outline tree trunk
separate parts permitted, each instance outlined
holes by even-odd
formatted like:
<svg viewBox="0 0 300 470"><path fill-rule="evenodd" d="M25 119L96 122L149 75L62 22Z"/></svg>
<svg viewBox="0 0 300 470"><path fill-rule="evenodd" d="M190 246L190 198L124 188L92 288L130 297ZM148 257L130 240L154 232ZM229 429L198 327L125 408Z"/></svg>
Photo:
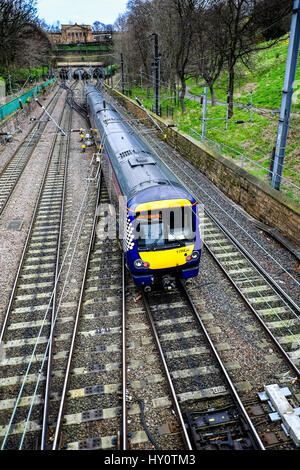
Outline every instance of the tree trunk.
<svg viewBox="0 0 300 470"><path fill-rule="evenodd" d="M216 100L214 86L212 83L210 86L209 84L209 87L211 95L211 102L212 106L215 106L216 104Z"/></svg>
<svg viewBox="0 0 300 470"><path fill-rule="evenodd" d="M177 104L177 95L176 82L174 79L173 88L174 104L175 108Z"/></svg>
<svg viewBox="0 0 300 470"><path fill-rule="evenodd" d="M186 90L186 82L184 77L180 77L181 85L180 101L181 107L181 111L183 115L185 111L185 106L184 101Z"/></svg>
<svg viewBox="0 0 300 470"><path fill-rule="evenodd" d="M229 93L229 119L233 117L234 112L233 111L233 102L234 84L234 77L235 79L234 72L234 66L232 65L229 70L229 85L228 89Z"/></svg>
<svg viewBox="0 0 300 470"><path fill-rule="evenodd" d="M174 83L170 82L169 87L169 103L171 107L172 105L172 98L173 88L173 84Z"/></svg>

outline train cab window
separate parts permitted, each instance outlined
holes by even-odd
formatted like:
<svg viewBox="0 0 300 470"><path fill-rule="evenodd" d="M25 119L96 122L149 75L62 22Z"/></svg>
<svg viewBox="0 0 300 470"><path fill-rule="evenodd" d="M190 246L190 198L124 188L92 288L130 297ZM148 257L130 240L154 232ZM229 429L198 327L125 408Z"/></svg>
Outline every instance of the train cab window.
<svg viewBox="0 0 300 470"><path fill-rule="evenodd" d="M160 210L136 213L135 222L135 235L138 249L146 251L161 249L169 249L185 245L195 240L195 216L191 207L187 206L173 208Z"/></svg>

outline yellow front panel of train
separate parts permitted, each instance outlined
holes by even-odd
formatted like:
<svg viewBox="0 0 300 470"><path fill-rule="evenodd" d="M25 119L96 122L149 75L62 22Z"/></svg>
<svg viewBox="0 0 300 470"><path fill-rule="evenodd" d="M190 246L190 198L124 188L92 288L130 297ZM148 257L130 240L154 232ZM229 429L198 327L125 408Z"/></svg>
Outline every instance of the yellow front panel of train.
<svg viewBox="0 0 300 470"><path fill-rule="evenodd" d="M173 249L159 251L143 252L139 252L139 256L144 262L148 262L150 265L150 269L162 269L174 267L181 266L186 263L186 257L192 254L194 245L189 245L189 246Z"/></svg>
<svg viewBox="0 0 300 470"><path fill-rule="evenodd" d="M150 263L150 269L156 270L170 268L180 266L186 264L186 257L192 254L195 245L193 244L187 246L169 249L150 251L139 251L139 255L142 261ZM147 203L143 203L136 207L135 212L153 211L163 209L180 207L185 206L192 206L191 202L185 199L171 199L169 200L152 201Z"/></svg>

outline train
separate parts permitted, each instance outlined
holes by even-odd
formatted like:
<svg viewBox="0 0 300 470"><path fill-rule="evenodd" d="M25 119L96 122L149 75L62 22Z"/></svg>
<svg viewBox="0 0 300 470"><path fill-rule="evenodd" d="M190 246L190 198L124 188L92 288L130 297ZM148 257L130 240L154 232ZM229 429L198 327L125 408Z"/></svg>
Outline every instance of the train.
<svg viewBox="0 0 300 470"><path fill-rule="evenodd" d="M59 77L60 75L61 80L68 80L68 73L67 69L62 68L59 72Z"/></svg>
<svg viewBox="0 0 300 470"><path fill-rule="evenodd" d="M186 188L139 135L135 133L130 125L111 104L107 102L98 88L91 84L87 84L85 89L89 119L95 134L95 142L101 153L101 166L112 206L121 208L119 212L119 236L123 249L127 267L135 283L147 292L157 287L167 291L174 289L178 278L187 279L198 276L201 254L201 242L197 202Z"/></svg>
<svg viewBox="0 0 300 470"><path fill-rule="evenodd" d="M103 67L95 67L93 70L93 78L97 79L100 78L106 78L106 69Z"/></svg>
<svg viewBox="0 0 300 470"><path fill-rule="evenodd" d="M77 80L91 79L90 73L89 71L83 68L78 68L74 70L73 74L73 78Z"/></svg>

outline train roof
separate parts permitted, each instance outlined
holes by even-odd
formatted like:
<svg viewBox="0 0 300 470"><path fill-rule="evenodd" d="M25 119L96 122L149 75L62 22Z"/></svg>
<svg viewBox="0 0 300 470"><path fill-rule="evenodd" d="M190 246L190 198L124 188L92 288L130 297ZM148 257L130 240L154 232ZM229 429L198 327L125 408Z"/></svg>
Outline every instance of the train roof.
<svg viewBox="0 0 300 470"><path fill-rule="evenodd" d="M140 202L147 202L153 200L186 198L194 201L194 199L182 184L176 177L156 155L140 136L136 134L130 126L110 103L104 103L103 97L99 90L92 85L86 85L86 92L90 107L94 117L94 123L100 130L104 131L106 136L102 141L107 151L121 190L126 197L130 208L130 201L136 205Z"/></svg>

